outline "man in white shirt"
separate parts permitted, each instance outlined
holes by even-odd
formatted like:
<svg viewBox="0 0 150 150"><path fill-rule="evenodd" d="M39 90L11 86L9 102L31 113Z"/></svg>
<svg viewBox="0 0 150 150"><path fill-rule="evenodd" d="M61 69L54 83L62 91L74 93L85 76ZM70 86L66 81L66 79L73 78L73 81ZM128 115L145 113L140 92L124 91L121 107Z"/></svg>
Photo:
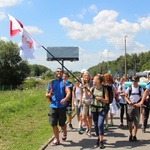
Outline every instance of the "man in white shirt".
<svg viewBox="0 0 150 150"><path fill-rule="evenodd" d="M130 134L129 139L129 141L137 141L137 137L136 136L138 128L140 116L140 111L139 107L136 107L136 104L141 100L141 96L142 96L144 92L143 88L142 88L138 86L139 78L138 76L133 76L132 79L132 85L126 89L125 94L125 99L127 102L127 118L129 129ZM133 135L132 132L132 125L134 124Z"/></svg>

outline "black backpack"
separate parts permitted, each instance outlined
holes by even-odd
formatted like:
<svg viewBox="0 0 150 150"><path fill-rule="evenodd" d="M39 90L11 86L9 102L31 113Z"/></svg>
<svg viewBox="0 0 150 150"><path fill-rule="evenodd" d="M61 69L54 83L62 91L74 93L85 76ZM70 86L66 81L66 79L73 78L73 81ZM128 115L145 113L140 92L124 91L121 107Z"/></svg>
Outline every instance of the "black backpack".
<svg viewBox="0 0 150 150"><path fill-rule="evenodd" d="M141 96L141 86L139 86L139 92L137 93L132 93L132 86L129 86L129 99L131 95L137 95Z"/></svg>
<svg viewBox="0 0 150 150"><path fill-rule="evenodd" d="M113 98L114 98L113 94L113 90L112 86L108 85L104 85L104 88L106 88L108 92L109 100L109 101L108 105L113 102Z"/></svg>

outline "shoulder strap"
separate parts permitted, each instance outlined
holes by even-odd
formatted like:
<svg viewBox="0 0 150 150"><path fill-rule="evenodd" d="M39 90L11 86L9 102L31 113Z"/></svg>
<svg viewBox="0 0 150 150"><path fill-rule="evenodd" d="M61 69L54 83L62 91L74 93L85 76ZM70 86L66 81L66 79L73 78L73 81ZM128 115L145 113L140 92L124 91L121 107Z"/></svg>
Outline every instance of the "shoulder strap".
<svg viewBox="0 0 150 150"><path fill-rule="evenodd" d="M95 86L94 88L93 86L92 91L92 95L94 92Z"/></svg>
<svg viewBox="0 0 150 150"><path fill-rule="evenodd" d="M141 96L141 86L139 86L139 96Z"/></svg>
<svg viewBox="0 0 150 150"><path fill-rule="evenodd" d="M132 93L132 86L130 86L129 89L129 98ZM141 86L139 86L139 93L138 93L140 97L141 95Z"/></svg>
<svg viewBox="0 0 150 150"><path fill-rule="evenodd" d="M103 91L103 98L105 98L105 89L107 89L103 86L102 85Z"/></svg>
<svg viewBox="0 0 150 150"><path fill-rule="evenodd" d="M132 92L132 86L129 86L129 98Z"/></svg>

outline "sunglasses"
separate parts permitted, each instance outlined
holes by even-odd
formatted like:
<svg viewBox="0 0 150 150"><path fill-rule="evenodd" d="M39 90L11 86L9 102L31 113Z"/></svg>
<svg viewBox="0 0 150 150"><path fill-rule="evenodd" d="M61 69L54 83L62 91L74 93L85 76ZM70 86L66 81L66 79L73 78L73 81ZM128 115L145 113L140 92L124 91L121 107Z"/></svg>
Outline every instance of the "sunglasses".
<svg viewBox="0 0 150 150"><path fill-rule="evenodd" d="M57 71L55 72L60 72L61 73L63 71Z"/></svg>
<svg viewBox="0 0 150 150"><path fill-rule="evenodd" d="M132 80L132 82L138 82L138 80Z"/></svg>

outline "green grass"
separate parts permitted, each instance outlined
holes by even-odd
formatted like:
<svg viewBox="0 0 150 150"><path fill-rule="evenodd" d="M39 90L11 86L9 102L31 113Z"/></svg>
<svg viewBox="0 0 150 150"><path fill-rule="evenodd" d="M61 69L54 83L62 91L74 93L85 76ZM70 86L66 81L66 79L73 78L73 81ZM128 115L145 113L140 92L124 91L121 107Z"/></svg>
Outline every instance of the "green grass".
<svg viewBox="0 0 150 150"><path fill-rule="evenodd" d="M41 88L39 88L30 90L18 91L12 91L0 92L0 149L3 150L36 150L40 148L52 135L52 129L50 126L48 121L49 105L46 98L45 97L45 87Z"/></svg>

